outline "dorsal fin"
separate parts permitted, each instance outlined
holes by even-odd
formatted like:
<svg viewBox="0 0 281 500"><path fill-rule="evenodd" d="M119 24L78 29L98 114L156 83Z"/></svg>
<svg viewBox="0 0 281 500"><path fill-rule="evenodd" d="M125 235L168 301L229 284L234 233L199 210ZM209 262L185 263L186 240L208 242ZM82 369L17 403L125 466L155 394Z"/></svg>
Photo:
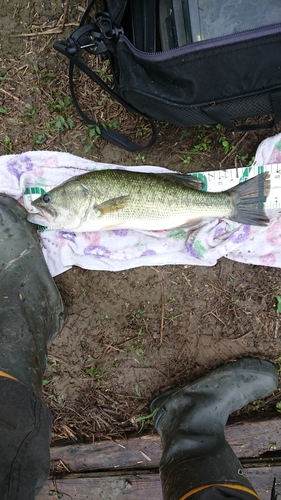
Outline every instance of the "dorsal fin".
<svg viewBox="0 0 281 500"><path fill-rule="evenodd" d="M168 173L162 173L158 174L155 175L157 175L167 179L170 181L174 182L174 183L183 185L191 189L198 190L198 191L202 190L203 186L203 182L192 174Z"/></svg>

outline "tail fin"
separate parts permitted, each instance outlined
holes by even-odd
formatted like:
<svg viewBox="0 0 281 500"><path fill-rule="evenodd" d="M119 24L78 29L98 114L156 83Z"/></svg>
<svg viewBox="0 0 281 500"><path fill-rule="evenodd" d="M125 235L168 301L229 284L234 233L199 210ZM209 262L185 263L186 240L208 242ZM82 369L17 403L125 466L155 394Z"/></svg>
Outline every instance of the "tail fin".
<svg viewBox="0 0 281 500"><path fill-rule="evenodd" d="M264 211L264 203L265 203L270 190L270 174L266 172L256 176L253 178L231 189L229 193L232 197L234 209L230 219L240 223L259 226L265 226L270 222Z"/></svg>

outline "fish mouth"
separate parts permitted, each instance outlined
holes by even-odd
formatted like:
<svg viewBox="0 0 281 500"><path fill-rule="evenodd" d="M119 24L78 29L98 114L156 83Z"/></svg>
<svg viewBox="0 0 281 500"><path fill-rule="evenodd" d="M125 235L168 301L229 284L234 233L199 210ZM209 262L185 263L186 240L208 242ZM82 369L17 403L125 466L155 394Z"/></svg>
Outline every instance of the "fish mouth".
<svg viewBox="0 0 281 500"><path fill-rule="evenodd" d="M38 213L36 215L41 217L48 221L54 220L57 216L57 213L54 207L50 206L46 206L42 207L32 203L32 204L38 211Z"/></svg>

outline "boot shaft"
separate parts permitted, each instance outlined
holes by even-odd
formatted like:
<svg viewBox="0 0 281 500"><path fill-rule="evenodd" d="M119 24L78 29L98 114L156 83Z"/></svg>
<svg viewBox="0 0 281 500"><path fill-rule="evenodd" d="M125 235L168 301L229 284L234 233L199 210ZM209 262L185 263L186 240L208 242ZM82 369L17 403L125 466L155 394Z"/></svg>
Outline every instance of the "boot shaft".
<svg viewBox="0 0 281 500"><path fill-rule="evenodd" d="M41 391L43 374L45 369L47 357L47 343L59 333L63 326L65 317L65 312L63 302L56 286L50 274L40 247L35 227L26 220L26 211L12 199L0 194L0 341L0 370L6 372L27 385L39 394Z"/></svg>
<svg viewBox="0 0 281 500"><path fill-rule="evenodd" d="M214 371L207 376L181 389L170 390L154 399L151 404L151 410L154 414L154 424L160 436L163 447L163 453L160 464L160 470L164 500L178 500L188 498L190 492L206 489L211 485L219 485L241 491L249 498L258 498L251 485L244 474L240 462L226 441L224 433L225 425L230 413L257 399L264 397L276 389L278 380L276 367L271 363L252 358L244 358L236 362L227 364Z"/></svg>

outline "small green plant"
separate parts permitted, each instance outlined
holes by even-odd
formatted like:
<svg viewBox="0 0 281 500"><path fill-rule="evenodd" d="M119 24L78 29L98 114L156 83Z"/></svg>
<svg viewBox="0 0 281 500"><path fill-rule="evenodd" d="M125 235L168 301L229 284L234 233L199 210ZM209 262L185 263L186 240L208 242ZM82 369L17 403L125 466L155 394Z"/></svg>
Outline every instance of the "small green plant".
<svg viewBox="0 0 281 500"><path fill-rule="evenodd" d="M7 114L8 112L6 108L0 107L0 114Z"/></svg>
<svg viewBox="0 0 281 500"><path fill-rule="evenodd" d="M61 115L56 115L54 118L50 118L46 123L46 128L47 132L51 133L55 132L59 133L63 131L65 129L72 129L73 127L73 120L70 118L65 118Z"/></svg>
<svg viewBox="0 0 281 500"><path fill-rule="evenodd" d="M80 374L82 378L90 378L94 379L97 385L99 386L103 377L107 375L108 372L102 368L102 367L97 364L97 365L89 367L82 371ZM88 361L94 359L92 358L88 358Z"/></svg>
<svg viewBox="0 0 281 500"><path fill-rule="evenodd" d="M87 294L87 289L81 286L80 285L80 289L84 296L85 298Z"/></svg>
<svg viewBox="0 0 281 500"><path fill-rule="evenodd" d="M57 76L57 74L53 72L50 71L40 70L36 64L30 64L32 65L37 78L38 86L39 91L41 87L50 88L53 84L54 80Z"/></svg>
<svg viewBox="0 0 281 500"><path fill-rule="evenodd" d="M101 77L103 81L107 83L107 84L113 82L113 77L109 70L109 64L110 66L109 60L105 60L102 65L100 69L97 69L95 70L97 74Z"/></svg>
<svg viewBox="0 0 281 500"><path fill-rule="evenodd" d="M276 408L277 412L281 413L281 401L278 401L276 404Z"/></svg>
<svg viewBox="0 0 281 500"><path fill-rule="evenodd" d="M139 357L143 355L145 351L144 350L142 347L137 347L133 348L133 349L137 356L139 356Z"/></svg>
<svg viewBox="0 0 281 500"><path fill-rule="evenodd" d="M224 135L224 131L225 131L224 127L219 124L217 126L216 124L217 136L217 140L222 146L225 154L227 154L232 150L236 149L236 146L231 145L228 140L226 136Z"/></svg>
<svg viewBox="0 0 281 500"><path fill-rule="evenodd" d="M117 129L119 126L120 128L121 122L117 120L110 120L108 123L108 127L113 129Z"/></svg>
<svg viewBox="0 0 281 500"><path fill-rule="evenodd" d="M210 150L211 146L211 140L206 138L204 140L193 147L190 151L194 153L200 152L204 152Z"/></svg>
<svg viewBox="0 0 281 500"><path fill-rule="evenodd" d="M55 98L48 102L49 109L53 114L46 123L46 131L50 133L56 132L59 133L66 129L71 130L74 124L72 118L70 118L68 109L72 102L71 98L67 96L64 96L58 92L55 93Z"/></svg>
<svg viewBox="0 0 281 500"><path fill-rule="evenodd" d="M61 132L64 129L72 129L73 127L73 120L70 118L65 118L61 115L57 115L54 120L54 125L55 129L57 132Z"/></svg>
<svg viewBox="0 0 281 500"><path fill-rule="evenodd" d="M140 387L138 383L136 383L135 386L135 391L137 396L140 397L141 397L141 391Z"/></svg>
<svg viewBox="0 0 281 500"><path fill-rule="evenodd" d="M247 162L245 166L248 167L252 165L254 161L254 156L250 158L249 159L249 155L247 153L246 155L236 154L236 159L240 162Z"/></svg>
<svg viewBox="0 0 281 500"><path fill-rule="evenodd" d="M190 164L191 160L191 157L189 156L184 155L183 158L183 163L186 164Z"/></svg>
<svg viewBox="0 0 281 500"><path fill-rule="evenodd" d="M64 394L58 395L53 394L49 396L50 399L54 401L60 406L64 406L64 402L65 396L63 395Z"/></svg>
<svg viewBox="0 0 281 500"><path fill-rule="evenodd" d="M134 321L138 321L142 317L145 312L145 310L139 309L138 310L132 311L131 316L132 320Z"/></svg>
<svg viewBox="0 0 281 500"><path fill-rule="evenodd" d="M244 155L242 155L238 153L237 155L236 153L236 160L240 162L241 163L243 162L244 163L246 162L249 156L248 154Z"/></svg>
<svg viewBox="0 0 281 500"><path fill-rule="evenodd" d="M10 78L7 72L4 76L0 76L0 82L10 81L12 80L11 76Z"/></svg>
<svg viewBox="0 0 281 500"><path fill-rule="evenodd" d="M61 111L66 109L68 106L72 104L72 102L71 98L67 96L63 96L59 93L56 93L58 100L49 102L49 107L50 111L59 110Z"/></svg>
<svg viewBox="0 0 281 500"><path fill-rule="evenodd" d="M25 109L23 113L26 118L34 118L36 114L36 109L30 104L26 104L25 107Z"/></svg>
<svg viewBox="0 0 281 500"><path fill-rule="evenodd" d="M107 96L104 92L101 92L101 97L98 102L98 105L101 106L106 102Z"/></svg>
<svg viewBox="0 0 281 500"><path fill-rule="evenodd" d="M92 139L96 140L100 138L101 134L101 130L99 126L97 125L89 125L88 128L88 135L90 139Z"/></svg>
<svg viewBox="0 0 281 500"><path fill-rule="evenodd" d="M89 152L93 147L94 146L94 142L99 140L101 136L101 129L99 125L88 125L87 133L82 140L86 143L85 152Z"/></svg>
<svg viewBox="0 0 281 500"><path fill-rule="evenodd" d="M281 297L280 295L276 295L275 298L277 303L276 304L276 311L279 315L281 312Z"/></svg>
<svg viewBox="0 0 281 500"><path fill-rule="evenodd" d="M180 135L180 141L181 141L187 137L190 137L191 133L191 131L187 130L183 130Z"/></svg>
<svg viewBox="0 0 281 500"><path fill-rule="evenodd" d="M47 364L47 371L48 375L43 379L43 386L47 386L55 377L54 376L57 372L58 367L59 369L59 363L57 360L53 359L48 359Z"/></svg>
<svg viewBox="0 0 281 500"><path fill-rule="evenodd" d="M236 304L240 304L242 303L242 299L241 298L237 298L235 294L232 294L230 300L231 302Z"/></svg>
<svg viewBox="0 0 281 500"><path fill-rule="evenodd" d="M132 346L132 348L138 357L142 356L144 354L145 350L145 338L144 340L143 335L142 326L139 331L138 331L136 343Z"/></svg>
<svg viewBox="0 0 281 500"><path fill-rule="evenodd" d="M2 140L1 142L4 144L5 148L5 153L9 154L12 153L13 149L13 143L11 139L8 135L5 135Z"/></svg>
<svg viewBox="0 0 281 500"><path fill-rule="evenodd" d="M140 153L138 153L136 157L137 162L138 161L140 161L144 164L146 161L146 157Z"/></svg>
<svg viewBox="0 0 281 500"><path fill-rule="evenodd" d="M137 129L137 135L138 137L142 137L146 135L145 125L144 124L140 124Z"/></svg>
<svg viewBox="0 0 281 500"><path fill-rule="evenodd" d="M145 415L139 416L135 418L136 423L140 423L141 425L139 430L138 431L139 434L143 429L145 425L149 425L153 426L153 416L157 410L156 408L153 412L147 415Z"/></svg>
<svg viewBox="0 0 281 500"><path fill-rule="evenodd" d="M185 313L180 313L173 316L169 317L164 317L164 319L170 322L172 322L177 319L183 316L184 314Z"/></svg>
<svg viewBox="0 0 281 500"><path fill-rule="evenodd" d="M256 411L260 409L263 403L264 402L260 399L259 399L255 401L250 404L250 405L252 408L252 409Z"/></svg>
<svg viewBox="0 0 281 500"><path fill-rule="evenodd" d="M229 141L225 138L227 137L221 137L219 140L223 148L224 152L224 154L228 154L231 150L235 150L236 148L236 146L232 145L230 145Z"/></svg>
<svg viewBox="0 0 281 500"><path fill-rule="evenodd" d="M34 139L34 143L37 145L41 145L46 141L47 137L45 133L43 132L39 132L35 135Z"/></svg>
<svg viewBox="0 0 281 500"><path fill-rule="evenodd" d="M59 365L59 362L55 359L49 359L47 363L47 365L51 370L52 368L52 371L56 372Z"/></svg>

